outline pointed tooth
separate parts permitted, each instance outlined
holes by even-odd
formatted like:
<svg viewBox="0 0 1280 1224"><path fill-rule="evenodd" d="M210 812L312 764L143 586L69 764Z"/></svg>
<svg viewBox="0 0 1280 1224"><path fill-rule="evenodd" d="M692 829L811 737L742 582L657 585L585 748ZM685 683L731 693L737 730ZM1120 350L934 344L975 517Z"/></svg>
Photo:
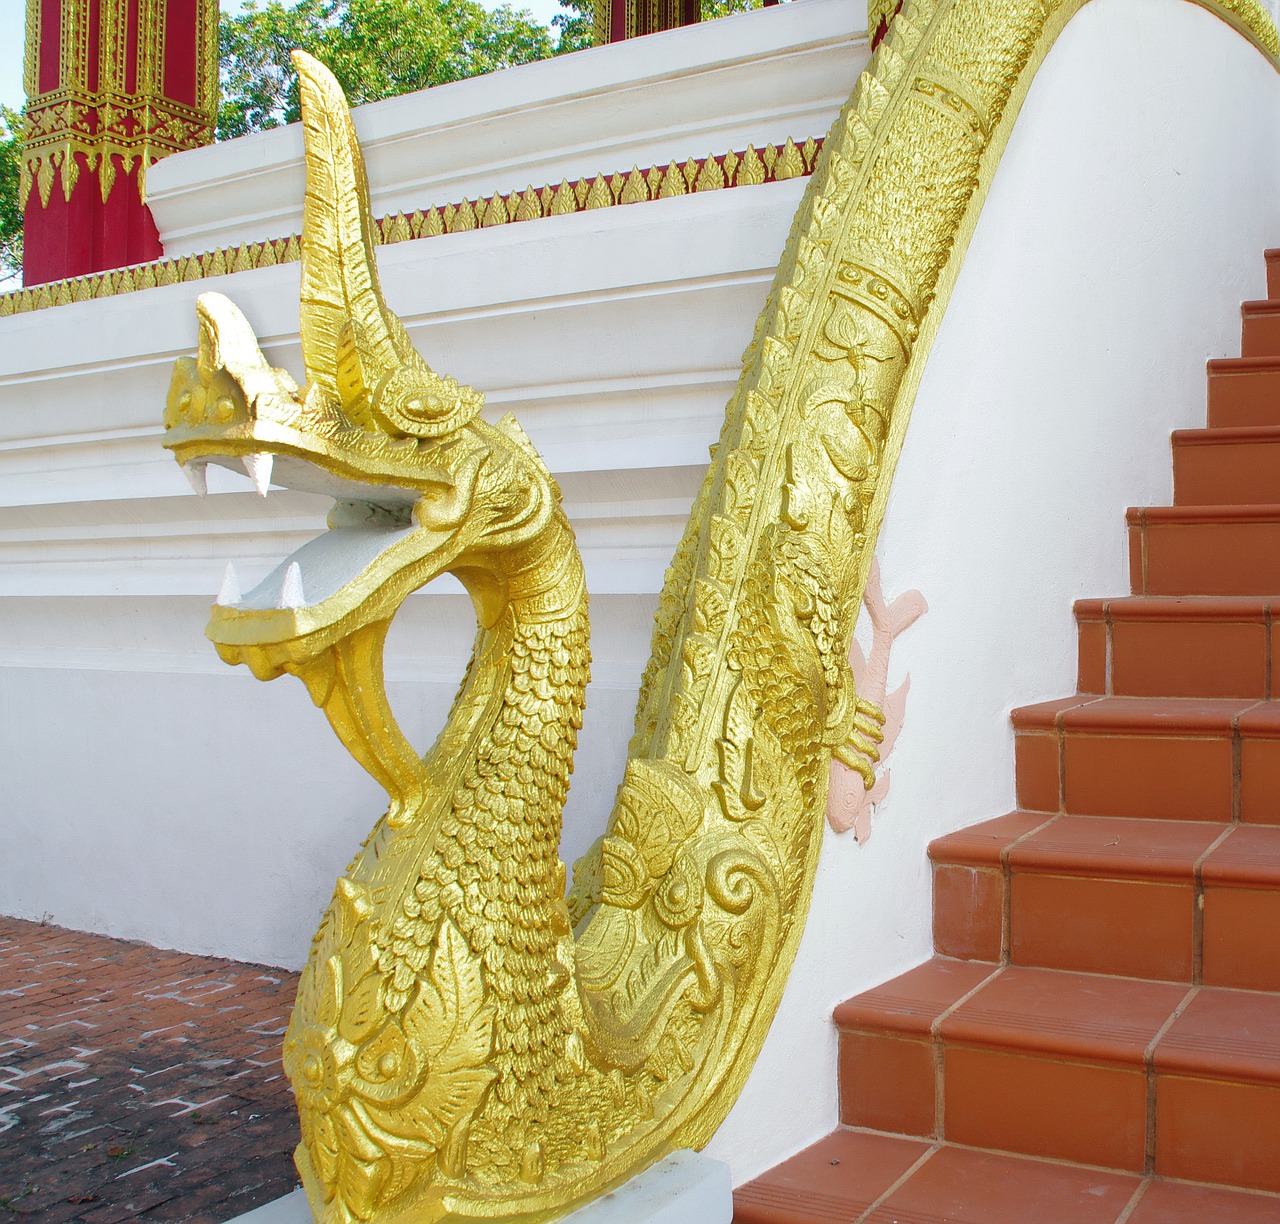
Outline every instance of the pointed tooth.
<svg viewBox="0 0 1280 1224"><path fill-rule="evenodd" d="M207 484L206 465L202 463L181 464L181 470L197 496L204 497L207 493Z"/></svg>
<svg viewBox="0 0 1280 1224"><path fill-rule="evenodd" d="M305 602L301 572L299 565L296 561L290 564L286 571L281 587L278 604L280 609L295 609L303 606Z"/></svg>
<svg viewBox="0 0 1280 1224"><path fill-rule="evenodd" d="M239 603L242 597L239 581L233 565L228 563L216 602L220 606L233 606Z"/></svg>
<svg viewBox="0 0 1280 1224"><path fill-rule="evenodd" d="M273 468L273 457L269 452L253 454L247 454L242 457L244 468L261 496L266 497L271 480Z"/></svg>

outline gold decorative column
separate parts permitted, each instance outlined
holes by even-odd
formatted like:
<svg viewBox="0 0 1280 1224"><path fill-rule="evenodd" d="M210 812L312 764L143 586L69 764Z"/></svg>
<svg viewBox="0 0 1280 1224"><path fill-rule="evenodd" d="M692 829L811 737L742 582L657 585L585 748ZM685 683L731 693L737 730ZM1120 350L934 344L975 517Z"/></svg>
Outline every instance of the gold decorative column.
<svg viewBox="0 0 1280 1224"><path fill-rule="evenodd" d="M146 167L168 154L212 141L218 102L217 0L27 0L25 61L26 121L22 189L26 211L24 273L29 285L157 258L164 253L144 200Z"/></svg>
<svg viewBox="0 0 1280 1224"><path fill-rule="evenodd" d="M598 45L696 23L700 20L700 0L596 0L594 12L594 44Z"/></svg>

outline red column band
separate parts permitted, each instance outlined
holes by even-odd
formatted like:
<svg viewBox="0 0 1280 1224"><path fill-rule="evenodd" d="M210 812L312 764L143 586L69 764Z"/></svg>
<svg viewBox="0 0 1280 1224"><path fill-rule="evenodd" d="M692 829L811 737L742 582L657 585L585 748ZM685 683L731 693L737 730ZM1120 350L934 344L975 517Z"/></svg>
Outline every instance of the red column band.
<svg viewBox="0 0 1280 1224"><path fill-rule="evenodd" d="M212 140L217 104L217 0L27 0L28 42L26 130L24 144L24 282L32 285L159 258L163 253L157 230L143 199L145 168L168 153L205 144Z"/></svg>

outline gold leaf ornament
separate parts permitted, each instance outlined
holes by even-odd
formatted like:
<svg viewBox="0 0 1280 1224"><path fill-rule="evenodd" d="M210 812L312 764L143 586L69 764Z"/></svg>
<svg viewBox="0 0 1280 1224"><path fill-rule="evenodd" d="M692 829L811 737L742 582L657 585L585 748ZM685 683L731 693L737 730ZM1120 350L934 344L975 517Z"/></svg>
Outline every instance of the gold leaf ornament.
<svg viewBox="0 0 1280 1224"><path fill-rule="evenodd" d="M428 974L400 1013L389 1015L383 997L383 978L372 961L366 921L353 928L342 949L322 960L312 959L300 982L298 1000L285 1043L285 1067L295 1085L306 1156L303 1166L321 1185L321 1198L355 1219L368 1219L390 1199L433 1171L433 1154L449 1154L460 1172L466 1125L496 1074L485 1065L491 1052L495 1010L485 1002L483 981L477 963L455 926L446 921L439 929Z"/></svg>
<svg viewBox="0 0 1280 1224"><path fill-rule="evenodd" d="M281 456L275 479L340 490L328 531L289 558L302 583L213 608L207 632L222 657L266 678L288 671L302 679L343 743L391 800L339 883L303 975L285 1044L285 1065L297 1093L303 1138L296 1156L313 1214L329 1222L551 1221L609 1191L675 1148L704 1146L733 1106L769 1030L802 934L820 853L832 754L876 760L885 718L852 688L848 660L856 617L920 373L1019 104L1078 0L1012 5L986 0L913 0L903 8L823 146L752 342L700 495L663 587L625 772L606 833L579 866L567 906L559 829L590 668L584 564L553 477L518 427L480 416L480 394L431 369L380 292L363 164L341 93L321 65L299 56L308 181L301 241L304 392L265 360L241 315L215 294L200 298L200 360L179 365L164 443L186 465ZM466 585L478 617L475 650L445 728L426 758L401 734L386 696L381 649L395 612L414 590L448 572ZM804 173L806 155L791 140L742 157L735 181ZM1276 58L1280 42L1256 0L1225 0L1206 4ZM651 199L687 193L701 171L692 160L643 177ZM911 88L939 63L959 64L946 87L965 107L935 107ZM555 216L582 206L600 177L542 193L538 203ZM441 216L446 232L476 222L466 202Z"/></svg>

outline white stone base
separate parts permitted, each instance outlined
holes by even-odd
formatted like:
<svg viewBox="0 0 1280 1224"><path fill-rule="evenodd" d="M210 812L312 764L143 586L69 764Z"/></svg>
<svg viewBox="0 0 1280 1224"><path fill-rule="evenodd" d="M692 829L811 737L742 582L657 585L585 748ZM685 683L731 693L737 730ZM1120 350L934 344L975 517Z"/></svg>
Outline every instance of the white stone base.
<svg viewBox="0 0 1280 1224"><path fill-rule="evenodd" d="M265 1205L233 1218L227 1224L311 1224L312 1217L304 1190L299 1187L289 1194Z"/></svg>
<svg viewBox="0 0 1280 1224"><path fill-rule="evenodd" d="M672 1154L616 1190L565 1217L566 1224L723 1224L730 1224L733 1212L730 1166L690 1150L681 1150Z"/></svg>
<svg viewBox="0 0 1280 1224"><path fill-rule="evenodd" d="M563 1218L573 1224L730 1224L733 1212L730 1166L689 1150L675 1152L618 1189ZM287 1196L235 1218L230 1224L311 1224L312 1219L304 1191L299 1188Z"/></svg>

